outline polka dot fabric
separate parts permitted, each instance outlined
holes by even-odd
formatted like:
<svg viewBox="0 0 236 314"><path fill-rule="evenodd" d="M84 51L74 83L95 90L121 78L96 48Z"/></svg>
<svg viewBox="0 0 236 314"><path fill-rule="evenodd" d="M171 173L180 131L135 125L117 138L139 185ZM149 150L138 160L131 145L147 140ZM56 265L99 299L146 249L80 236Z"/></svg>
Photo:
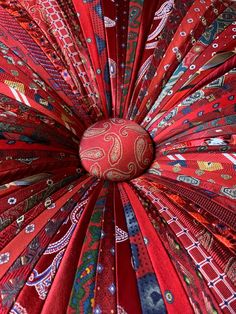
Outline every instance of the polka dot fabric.
<svg viewBox="0 0 236 314"><path fill-rule="evenodd" d="M0 1L0 314L97 313L129 314L148 313L231 313L236 313L236 261L235 257L236 229L235 200L236 196L235 69L236 7L234 1L202 0L170 1L134 0L107 1L101 0L28 0Z"/></svg>

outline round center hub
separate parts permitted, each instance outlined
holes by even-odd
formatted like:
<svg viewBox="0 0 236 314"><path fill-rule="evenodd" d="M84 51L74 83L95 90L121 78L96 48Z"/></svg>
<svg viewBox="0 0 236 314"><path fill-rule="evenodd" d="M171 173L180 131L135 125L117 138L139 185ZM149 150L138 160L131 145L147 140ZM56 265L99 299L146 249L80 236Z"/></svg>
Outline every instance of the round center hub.
<svg viewBox="0 0 236 314"><path fill-rule="evenodd" d="M84 133L80 145L80 157L83 167L92 175L101 178L113 181L122 181L129 180L138 176L144 172L150 164L153 158L153 146L152 141L148 133L143 128L133 121L116 118L100 121L91 126Z"/></svg>

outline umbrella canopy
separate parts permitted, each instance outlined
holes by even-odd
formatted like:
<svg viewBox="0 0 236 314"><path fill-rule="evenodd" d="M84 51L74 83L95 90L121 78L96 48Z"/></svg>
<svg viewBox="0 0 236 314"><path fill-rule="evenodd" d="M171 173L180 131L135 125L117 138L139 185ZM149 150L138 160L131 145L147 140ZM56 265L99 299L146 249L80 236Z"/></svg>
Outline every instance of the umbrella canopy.
<svg viewBox="0 0 236 314"><path fill-rule="evenodd" d="M236 84L236 5L234 1L202 0L169 0L165 1L137 0L0 0L0 313L23 314L88 313L103 314L174 313L236 313L236 233L236 178L236 118L235 88Z"/></svg>

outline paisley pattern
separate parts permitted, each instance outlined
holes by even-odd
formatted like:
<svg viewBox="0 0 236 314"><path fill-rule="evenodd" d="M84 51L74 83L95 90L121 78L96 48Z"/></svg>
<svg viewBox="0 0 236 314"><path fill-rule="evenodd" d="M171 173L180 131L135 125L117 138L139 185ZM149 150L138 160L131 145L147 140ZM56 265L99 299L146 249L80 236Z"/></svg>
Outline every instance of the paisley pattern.
<svg viewBox="0 0 236 314"><path fill-rule="evenodd" d="M99 147L95 147L90 149L84 150L83 151L81 147L80 156L81 160L89 160L96 161L104 158L105 157L105 153L104 150Z"/></svg>
<svg viewBox="0 0 236 314"><path fill-rule="evenodd" d="M0 314L138 314L143 313L236 314L236 214L235 210L236 190L236 43L236 2L230 0L29 0L0 0Z"/></svg>
<svg viewBox="0 0 236 314"><path fill-rule="evenodd" d="M92 126L86 130L86 131L83 135L84 138L88 138L97 136L107 133L108 130L110 129L111 125L110 123L105 122L101 125L103 126L97 127L97 124L96 126Z"/></svg>
<svg viewBox="0 0 236 314"><path fill-rule="evenodd" d="M123 155L123 147L122 142L119 136L115 133L109 133L104 136L104 139L107 143L108 142L112 141L112 145L108 153L108 160L111 166L115 166L121 159Z"/></svg>
<svg viewBox="0 0 236 314"><path fill-rule="evenodd" d="M94 176L114 181L123 181L131 179L140 175L151 164L153 157L153 145L148 133L141 127L134 122L127 120L113 118L109 120L97 122L85 131L80 143L80 157L82 165L88 172ZM106 131L101 127L106 125Z"/></svg>

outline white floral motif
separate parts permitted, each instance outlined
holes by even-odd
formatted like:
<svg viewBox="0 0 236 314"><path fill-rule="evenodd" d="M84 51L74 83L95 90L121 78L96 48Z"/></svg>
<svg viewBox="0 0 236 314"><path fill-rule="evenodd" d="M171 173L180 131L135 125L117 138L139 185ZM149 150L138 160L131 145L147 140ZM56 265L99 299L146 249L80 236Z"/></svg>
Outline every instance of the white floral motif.
<svg viewBox="0 0 236 314"><path fill-rule="evenodd" d="M34 231L35 229L35 225L33 224L29 224L31 225L27 225L25 229L26 234L27 233L30 233Z"/></svg>
<svg viewBox="0 0 236 314"><path fill-rule="evenodd" d="M8 262L10 258L10 254L11 253L7 252L0 255L0 265L4 264Z"/></svg>
<svg viewBox="0 0 236 314"><path fill-rule="evenodd" d="M8 204L12 205L16 204L17 199L13 197L10 197L8 200Z"/></svg>
<svg viewBox="0 0 236 314"><path fill-rule="evenodd" d="M47 182L48 187L49 186L53 185L53 180L52 179L48 179Z"/></svg>

